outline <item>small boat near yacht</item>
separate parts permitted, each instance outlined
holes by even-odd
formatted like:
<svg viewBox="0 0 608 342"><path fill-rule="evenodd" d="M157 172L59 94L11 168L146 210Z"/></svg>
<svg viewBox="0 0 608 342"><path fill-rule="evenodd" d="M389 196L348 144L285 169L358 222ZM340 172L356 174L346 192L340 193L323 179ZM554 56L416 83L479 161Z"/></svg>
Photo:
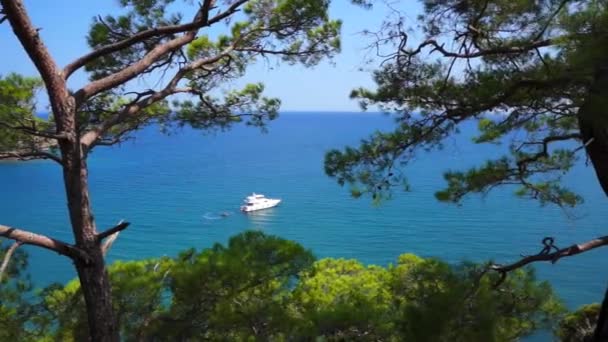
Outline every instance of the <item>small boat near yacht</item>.
<svg viewBox="0 0 608 342"><path fill-rule="evenodd" d="M244 201L245 204L240 207L240 210L244 212L250 212L274 207L278 205L281 201L281 199L275 199L267 198L263 195L254 193L251 195L246 197Z"/></svg>

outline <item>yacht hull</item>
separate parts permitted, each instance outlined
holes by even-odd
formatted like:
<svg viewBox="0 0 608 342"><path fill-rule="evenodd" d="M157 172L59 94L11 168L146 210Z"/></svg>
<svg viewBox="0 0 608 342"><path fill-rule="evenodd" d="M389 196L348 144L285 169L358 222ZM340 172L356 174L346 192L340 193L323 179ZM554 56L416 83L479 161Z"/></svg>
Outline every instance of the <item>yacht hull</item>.
<svg viewBox="0 0 608 342"><path fill-rule="evenodd" d="M253 205L249 206L243 205L245 206L241 206L241 211L245 212L249 212L261 210L271 208L276 206L282 201L279 199L267 199L267 200L261 203L257 203Z"/></svg>

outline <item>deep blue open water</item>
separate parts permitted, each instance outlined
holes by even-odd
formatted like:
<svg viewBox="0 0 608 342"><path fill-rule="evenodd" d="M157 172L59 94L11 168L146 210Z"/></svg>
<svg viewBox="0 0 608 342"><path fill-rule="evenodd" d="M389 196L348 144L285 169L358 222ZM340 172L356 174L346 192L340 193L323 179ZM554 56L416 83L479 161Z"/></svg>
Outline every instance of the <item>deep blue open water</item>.
<svg viewBox="0 0 608 342"><path fill-rule="evenodd" d="M357 258L367 263L387 264L406 252L443 258L451 262L492 259L507 262L518 258L520 253L537 253L543 236L555 236L558 247L606 234L608 199L601 193L592 169L582 163L565 177L565 182L585 197L585 203L573 211L575 218L552 206L541 207L536 202L515 198L512 188L497 189L485 198L472 196L460 207L437 202L432 194L444 185L442 174L446 169L461 169L478 164L487 158L500 157L502 147L473 145L470 140L474 125L465 126L462 134L447 141L443 150L421 155L406 170L412 189L409 193L396 192L393 200L374 207L369 198L354 199L323 172L323 157L328 149L356 144L375 130L390 130L393 120L380 114L342 113L285 113L270 125L267 135L254 128L238 126L229 131L206 134L188 129L170 136L161 135L153 126L139 133L136 139L116 148L99 148L90 157L90 171L92 200L99 229L111 226L121 219L132 221L132 226L117 240L110 253L110 259L134 259L170 255L189 247L205 248L246 229L257 229L301 242L319 257ZM0 222L72 241L60 169L51 162L37 161L28 163L6 162L0 164ZM570 308L600 300L608 281L608 248L563 260L554 265L537 265L539 278L550 280ZM70 280L74 274L68 261L49 252L28 248L31 255L31 271L38 284ZM238 207L245 196L253 191L284 199L280 207L250 215L239 214ZM222 219L218 214L225 211L233 214Z"/></svg>

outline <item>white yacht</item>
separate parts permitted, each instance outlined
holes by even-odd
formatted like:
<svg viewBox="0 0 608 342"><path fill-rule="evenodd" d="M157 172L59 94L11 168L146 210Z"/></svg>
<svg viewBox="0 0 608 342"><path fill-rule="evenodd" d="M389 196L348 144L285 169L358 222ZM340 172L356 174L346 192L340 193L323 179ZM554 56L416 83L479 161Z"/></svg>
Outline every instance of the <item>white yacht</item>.
<svg viewBox="0 0 608 342"><path fill-rule="evenodd" d="M265 209L277 206L281 201L281 199L273 199L267 198L263 195L254 193L251 195L246 197L244 201L245 204L240 207L241 211L245 212L249 212L258 210Z"/></svg>

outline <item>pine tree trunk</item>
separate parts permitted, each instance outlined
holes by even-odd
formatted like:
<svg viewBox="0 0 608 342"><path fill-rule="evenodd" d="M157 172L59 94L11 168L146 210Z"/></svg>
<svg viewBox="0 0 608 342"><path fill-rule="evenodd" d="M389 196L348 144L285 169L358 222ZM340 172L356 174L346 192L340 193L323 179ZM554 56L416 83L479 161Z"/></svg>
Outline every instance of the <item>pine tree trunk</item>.
<svg viewBox="0 0 608 342"><path fill-rule="evenodd" d="M593 83L583 105L580 108L578 114L579 126L582 137L586 147L586 151L593 165L598 180L607 197L608 195L608 117L606 110L608 103L608 65L599 67L595 74ZM598 319L593 341L608 341L608 288L607 288Z"/></svg>
<svg viewBox="0 0 608 342"><path fill-rule="evenodd" d="M89 330L90 340L95 342L100 341L119 342L119 334L115 315L112 307L111 290L108 275L104 263L104 259L99 247L96 251L92 250L87 251L92 255L92 265L76 265L86 305Z"/></svg>
<svg viewBox="0 0 608 342"><path fill-rule="evenodd" d="M89 328L90 340L95 342L100 341L118 342L120 338L116 318L112 307L111 290L109 279L100 242L97 240L95 223L89 199L88 180L88 170L86 160L86 152L83 151L78 138L71 141L62 142L60 146L63 159L63 174L71 223L76 244L89 255L90 259L86 261L78 259L75 263L85 301ZM64 124L74 127L74 132L77 131L75 123L64 122Z"/></svg>
<svg viewBox="0 0 608 342"><path fill-rule="evenodd" d="M39 34L40 28L33 26L22 0L0 0L2 11L2 21L8 20L15 34L39 72L44 82L52 110L52 114L56 125L56 133L61 134L62 138L58 140L62 159L64 182L70 218L76 245L87 254L87 258L74 258L86 304L91 341L119 341L119 334L112 306L110 285L100 244L97 240L95 224L89 200L88 181L88 173L86 161L86 152L80 142L80 129L77 119L77 107L83 104L75 99L68 89L64 73L51 56Z"/></svg>
<svg viewBox="0 0 608 342"><path fill-rule="evenodd" d="M586 147L586 151L593 165L598 180L607 197L608 195L608 114L606 111L608 104L608 65L597 69L594 77L594 81L584 102L578 112L579 129Z"/></svg>
<svg viewBox="0 0 608 342"><path fill-rule="evenodd" d="M608 287L605 293L604 299L602 304L597 322L597 325L594 333L594 337L593 341L600 342L604 341L608 341L608 326L607 322L608 318Z"/></svg>

